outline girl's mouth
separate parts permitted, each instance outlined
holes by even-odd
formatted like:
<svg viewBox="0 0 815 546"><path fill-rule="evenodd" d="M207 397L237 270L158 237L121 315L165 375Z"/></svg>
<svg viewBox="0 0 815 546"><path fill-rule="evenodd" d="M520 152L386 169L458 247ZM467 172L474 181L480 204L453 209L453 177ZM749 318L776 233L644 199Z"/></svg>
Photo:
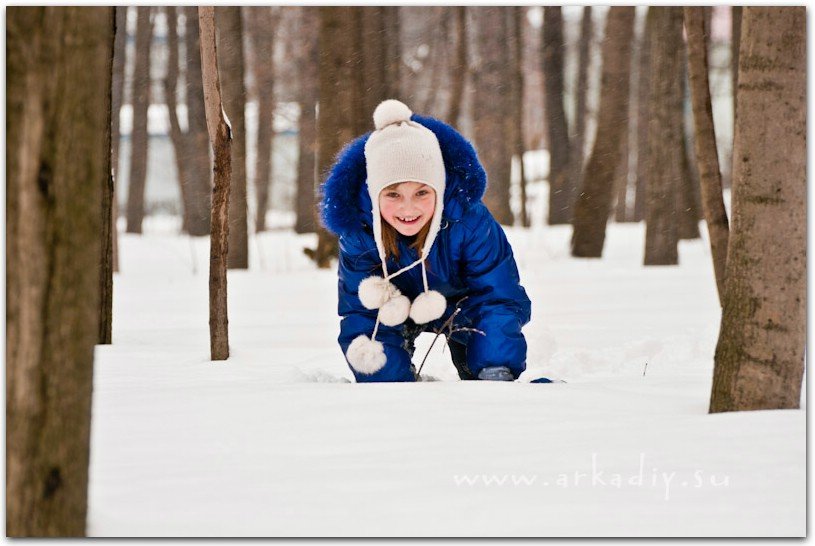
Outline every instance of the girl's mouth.
<svg viewBox="0 0 815 546"><path fill-rule="evenodd" d="M401 222L409 225L414 224L419 220L420 216L404 217L395 216Z"/></svg>

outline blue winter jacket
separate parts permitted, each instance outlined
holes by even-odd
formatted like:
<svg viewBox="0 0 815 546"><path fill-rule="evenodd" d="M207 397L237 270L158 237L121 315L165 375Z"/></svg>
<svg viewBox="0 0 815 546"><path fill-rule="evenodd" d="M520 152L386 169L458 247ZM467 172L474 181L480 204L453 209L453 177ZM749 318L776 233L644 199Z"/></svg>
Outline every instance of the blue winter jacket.
<svg viewBox="0 0 815 546"><path fill-rule="evenodd" d="M441 318L425 325L425 331L437 331L459 305L461 309L453 326L478 329L485 334L466 331L453 333L452 339L467 346L467 367L475 376L485 367L508 366L516 378L525 369L527 345L521 329L530 319L531 302L521 284L513 253L503 230L481 201L486 187L486 174L472 145L452 127L434 118L413 114L411 119L431 129L439 141L446 172L444 207L440 230L426 261L429 287L442 293L447 299L447 309ZM364 149L369 133L351 142L340 154L322 188L321 216L324 226L339 237L339 315L343 317L338 340L344 355L353 340L360 335L372 336L378 310L369 310L362 305L357 292L360 282L371 275L382 275L382 268L372 230L372 205L367 188ZM410 356L403 346L402 325L390 327L380 324L376 339L384 344L387 361L382 369L371 375L362 374L350 367L358 382L397 381L414 381ZM411 301L424 290L420 267L415 267L391 280ZM408 241L400 241L400 259L388 258L388 271L395 271L412 263L419 258L417 251L410 248Z"/></svg>

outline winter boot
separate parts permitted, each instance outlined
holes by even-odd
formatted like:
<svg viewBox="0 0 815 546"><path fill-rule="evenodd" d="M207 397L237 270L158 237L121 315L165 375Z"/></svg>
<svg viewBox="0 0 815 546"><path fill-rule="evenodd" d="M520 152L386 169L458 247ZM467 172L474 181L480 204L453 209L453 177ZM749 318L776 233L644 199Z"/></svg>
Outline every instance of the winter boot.
<svg viewBox="0 0 815 546"><path fill-rule="evenodd" d="M502 366L498 366L494 367L489 367L481 370L478 375L478 380L503 381L514 381L514 377L508 367Z"/></svg>

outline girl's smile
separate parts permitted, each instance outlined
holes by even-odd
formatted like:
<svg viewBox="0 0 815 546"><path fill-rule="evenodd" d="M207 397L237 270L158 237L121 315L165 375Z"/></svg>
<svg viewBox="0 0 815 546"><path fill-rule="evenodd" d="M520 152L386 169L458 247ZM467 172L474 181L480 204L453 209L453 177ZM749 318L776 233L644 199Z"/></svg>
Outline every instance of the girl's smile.
<svg viewBox="0 0 815 546"><path fill-rule="evenodd" d="M402 235L407 236L416 235L432 218L435 211L436 198L435 191L428 185L417 182L402 182L384 188L380 194L379 201L379 207L382 218Z"/></svg>

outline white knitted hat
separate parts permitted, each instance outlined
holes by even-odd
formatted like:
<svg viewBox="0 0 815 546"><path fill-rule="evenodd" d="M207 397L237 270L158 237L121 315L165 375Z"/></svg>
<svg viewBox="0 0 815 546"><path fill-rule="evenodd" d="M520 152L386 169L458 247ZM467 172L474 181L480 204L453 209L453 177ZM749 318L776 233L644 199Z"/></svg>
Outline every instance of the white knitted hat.
<svg viewBox="0 0 815 546"><path fill-rule="evenodd" d="M382 231L379 207L379 195L384 188L394 183L411 181L427 184L436 191L436 206L426 241L422 251L423 257L428 254L438 232L442 217L445 186L445 170L440 147L437 138L431 130L416 122L410 120L412 112L405 104L397 100L389 99L379 104L375 110L373 116L376 129L365 143L365 151L368 189L372 204L374 236L380 256L384 265L385 253L381 235Z"/></svg>
<svg viewBox="0 0 815 546"><path fill-rule="evenodd" d="M405 104L397 100L389 99L379 104L373 116L376 129L368 139L365 146L367 184L372 206L374 239L381 259L384 277L369 277L360 283L358 293L362 304L369 309L379 309L374 330L370 338L364 335L358 336L349 347L346 356L353 367L362 373L371 374L382 368L386 361L383 345L375 339L380 323L390 326L401 324L410 316L418 325L438 319L443 315L447 305L444 295L429 288L425 263L440 228L445 190L445 168L438 140L431 130L410 119L412 112ZM384 246L382 240L382 220L379 207L379 195L384 188L397 182L421 182L433 188L436 195L436 205L427 236L418 261L392 274L388 273ZM391 279L421 263L424 291L412 303L391 283Z"/></svg>

